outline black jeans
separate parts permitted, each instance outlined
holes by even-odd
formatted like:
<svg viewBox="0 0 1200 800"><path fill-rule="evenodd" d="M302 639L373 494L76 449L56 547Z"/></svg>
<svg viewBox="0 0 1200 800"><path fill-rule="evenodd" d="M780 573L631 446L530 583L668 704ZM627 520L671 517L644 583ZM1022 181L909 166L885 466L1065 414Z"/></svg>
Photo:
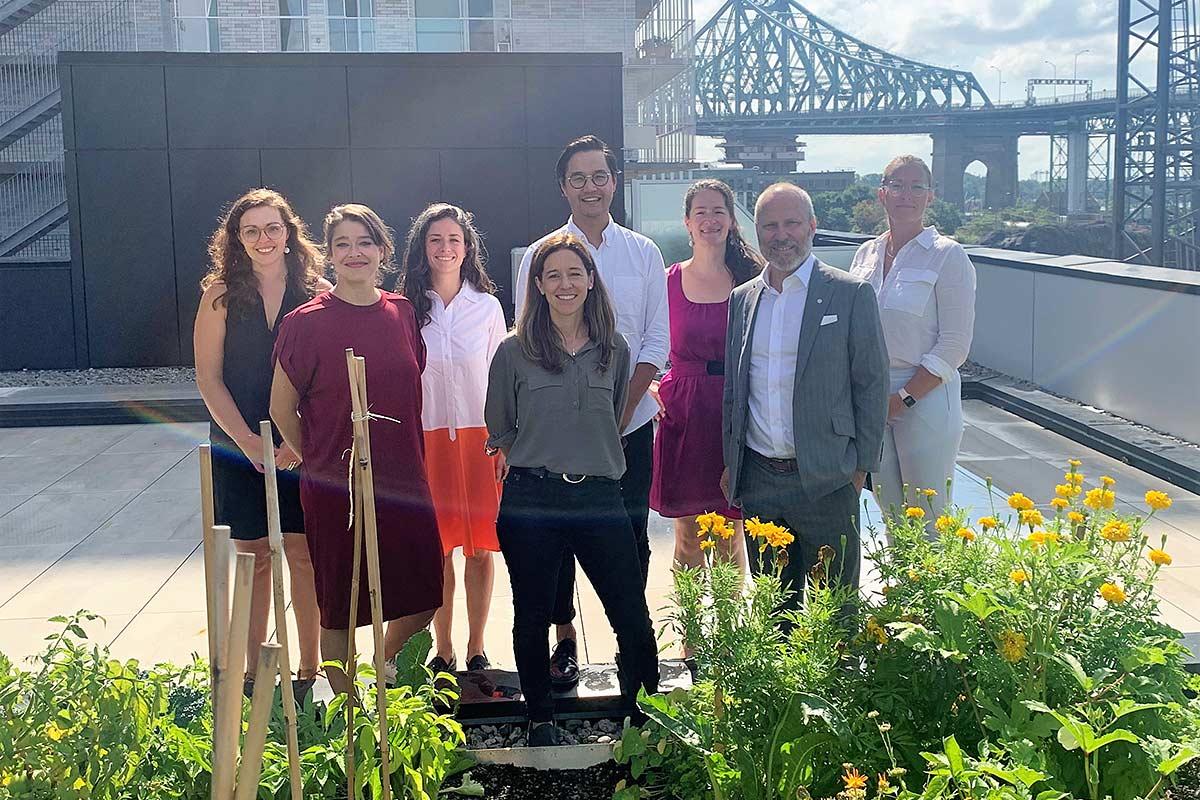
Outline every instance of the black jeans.
<svg viewBox="0 0 1200 800"><path fill-rule="evenodd" d="M632 710L639 686L657 692L658 676L657 645L637 565L638 553L616 480L589 478L575 485L553 475L541 477L516 469L506 480L497 523L498 540L510 575L514 612L514 649L518 672L530 720L539 723L553 718L553 701L549 679L549 649L547 635L551 622L559 568L564 553L573 552L601 601L622 655L620 666L628 706Z"/></svg>
<svg viewBox="0 0 1200 800"><path fill-rule="evenodd" d="M648 423L627 435L624 450L626 461L626 471L620 481L621 497L634 534L640 566L643 592L647 584L650 555L648 536L649 498L652 480L653 454L653 422ZM568 550L564 555L559 571L558 584L552 621L555 625L564 625L574 621L575 559Z"/></svg>

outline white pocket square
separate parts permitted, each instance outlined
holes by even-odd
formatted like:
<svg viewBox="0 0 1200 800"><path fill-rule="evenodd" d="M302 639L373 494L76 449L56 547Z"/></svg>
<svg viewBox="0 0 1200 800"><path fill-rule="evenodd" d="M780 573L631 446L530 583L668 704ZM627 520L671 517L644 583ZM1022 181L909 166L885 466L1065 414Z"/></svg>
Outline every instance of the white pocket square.
<svg viewBox="0 0 1200 800"><path fill-rule="evenodd" d="M820 326L824 326L830 324L836 323L838 320L838 316L835 314L823 316L820 323Z"/></svg>

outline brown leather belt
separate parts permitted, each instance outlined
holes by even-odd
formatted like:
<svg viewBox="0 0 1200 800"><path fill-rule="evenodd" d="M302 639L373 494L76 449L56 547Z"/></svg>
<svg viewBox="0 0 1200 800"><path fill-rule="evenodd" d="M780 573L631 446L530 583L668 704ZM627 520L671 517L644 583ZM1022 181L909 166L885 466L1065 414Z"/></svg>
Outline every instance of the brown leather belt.
<svg viewBox="0 0 1200 800"><path fill-rule="evenodd" d="M776 473L785 474L795 473L798 469L796 459L792 458L774 458L763 455L752 449L747 447L745 451L751 460L759 464Z"/></svg>

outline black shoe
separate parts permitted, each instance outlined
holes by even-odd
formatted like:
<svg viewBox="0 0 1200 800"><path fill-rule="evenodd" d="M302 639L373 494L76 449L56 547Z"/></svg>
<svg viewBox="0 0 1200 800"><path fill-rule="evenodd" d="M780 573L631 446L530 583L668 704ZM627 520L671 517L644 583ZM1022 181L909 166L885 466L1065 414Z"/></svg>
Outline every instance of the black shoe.
<svg viewBox="0 0 1200 800"><path fill-rule="evenodd" d="M563 744L563 738L562 731L552 722L536 724L531 724L527 738L527 746L536 747L559 746Z"/></svg>
<svg viewBox="0 0 1200 800"><path fill-rule="evenodd" d="M491 665L485 653L480 654L470 657L466 663L466 670L469 672L477 672L490 669Z"/></svg>
<svg viewBox="0 0 1200 800"><path fill-rule="evenodd" d="M248 676L244 678L243 687L243 694L246 699L252 699L255 686L255 678Z"/></svg>
<svg viewBox="0 0 1200 800"><path fill-rule="evenodd" d="M568 689L576 686L579 680L579 669L577 655L577 642L573 639L563 639L557 643L550 658L549 676L552 687L559 689Z"/></svg>
<svg viewBox="0 0 1200 800"><path fill-rule="evenodd" d="M684 664L690 674L693 683L697 682L698 670L698 663L694 657L688 657L683 659Z"/></svg>
<svg viewBox="0 0 1200 800"><path fill-rule="evenodd" d="M315 677L302 679L298 678L292 680L293 697L297 705L302 705L306 696L313 691L316 680L316 675Z"/></svg>
<svg viewBox="0 0 1200 800"><path fill-rule="evenodd" d="M456 658L448 662L441 657L436 655L427 663L427 668L436 675L440 672L444 672L453 673L457 672Z"/></svg>

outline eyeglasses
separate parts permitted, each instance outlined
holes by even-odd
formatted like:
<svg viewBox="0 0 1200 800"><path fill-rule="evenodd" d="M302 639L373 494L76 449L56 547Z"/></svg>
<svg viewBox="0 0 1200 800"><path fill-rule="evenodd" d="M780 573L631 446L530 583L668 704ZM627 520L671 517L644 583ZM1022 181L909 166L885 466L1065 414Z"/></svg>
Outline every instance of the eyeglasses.
<svg viewBox="0 0 1200 800"><path fill-rule="evenodd" d="M897 181L887 180L882 183L883 188L888 191L897 194L905 193L916 194L920 194L930 191L931 187L922 183L906 184Z"/></svg>
<svg viewBox="0 0 1200 800"><path fill-rule="evenodd" d="M595 187L602 187L608 184L611 176L609 172L603 171L596 172L589 176L582 173L574 173L567 178L567 183L572 187L576 189L581 189L585 187L589 179Z"/></svg>
<svg viewBox="0 0 1200 800"><path fill-rule="evenodd" d="M253 226L249 226L239 229L240 238L245 242L251 244L258 242L261 236L265 234L268 239L277 240L285 236L287 229L285 225L280 223L271 223L261 229Z"/></svg>

